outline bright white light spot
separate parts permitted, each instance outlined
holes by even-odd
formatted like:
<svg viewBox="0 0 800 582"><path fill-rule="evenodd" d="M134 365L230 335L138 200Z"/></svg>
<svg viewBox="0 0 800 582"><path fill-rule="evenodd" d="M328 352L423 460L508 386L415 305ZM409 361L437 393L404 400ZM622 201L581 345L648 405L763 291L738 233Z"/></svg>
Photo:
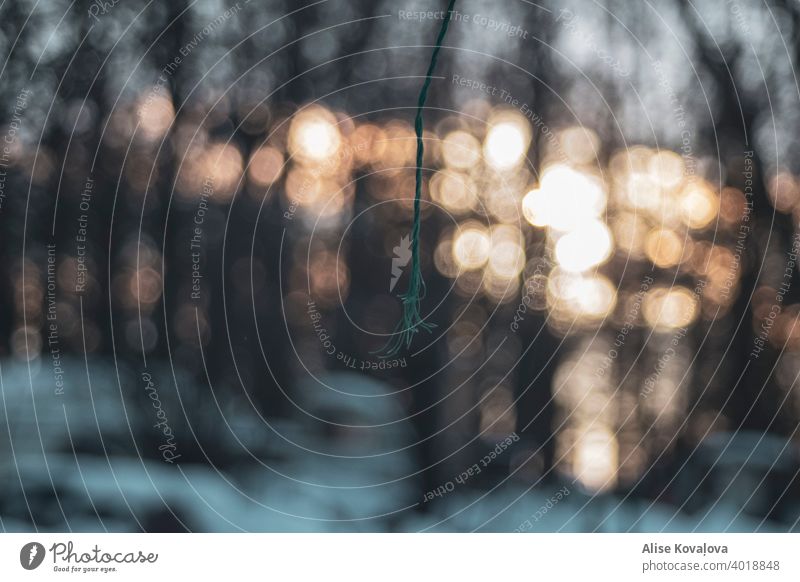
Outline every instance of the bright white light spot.
<svg viewBox="0 0 800 582"><path fill-rule="evenodd" d="M518 165L526 154L529 142L529 138L519 124L511 121L505 121L492 126L485 139L484 146L484 155L489 165L496 170L504 170L512 168Z"/></svg>
<svg viewBox="0 0 800 582"><path fill-rule="evenodd" d="M499 242L494 241L489 259L489 268L492 273L498 277L506 279L510 279L517 276L523 270L525 262L525 253L522 247L518 242L510 240L503 240Z"/></svg>
<svg viewBox="0 0 800 582"><path fill-rule="evenodd" d="M522 203L522 208L523 214L527 221L534 226L541 227L547 226L550 222L551 205L548 204L546 193L540 189L533 189L524 196Z"/></svg>
<svg viewBox="0 0 800 582"><path fill-rule="evenodd" d="M312 162L319 162L326 161L338 152L342 139L338 128L335 123L335 117L328 111L319 107L302 111L295 116L290 127L289 136L289 141L291 152L303 161Z"/></svg>
<svg viewBox="0 0 800 582"><path fill-rule="evenodd" d="M465 170L471 169L479 162L480 156L480 143L477 138L468 132L459 130L451 132L446 136L442 143L442 155L446 166L453 168Z"/></svg>
<svg viewBox="0 0 800 582"><path fill-rule="evenodd" d="M339 137L334 127L327 123L321 122L312 122L303 126L300 131L300 145L306 155L316 159L324 159L332 155L337 149L339 142Z"/></svg>
<svg viewBox="0 0 800 582"><path fill-rule="evenodd" d="M555 253L559 264L563 269L573 272L583 272L602 263L610 256L613 244L610 231L605 224L597 220L593 220L562 236L556 244Z"/></svg>
<svg viewBox="0 0 800 582"><path fill-rule="evenodd" d="M483 266L489 258L491 247L491 242L489 237L485 230L477 227L469 227L460 231L455 238L452 249L453 253L453 257L456 262L462 269L469 270L477 269Z"/></svg>
<svg viewBox="0 0 800 582"><path fill-rule="evenodd" d="M598 217L605 210L606 200L606 194L599 180L564 165L555 165L545 170L541 182L542 199L536 194L536 204L540 207L537 214L552 228L562 231L570 231L576 229L586 222Z"/></svg>
<svg viewBox="0 0 800 582"><path fill-rule="evenodd" d="M594 490L601 490L606 489L615 484L615 478L617 471L618 446L615 436L605 427L592 428L581 434L575 448L574 471L576 477L587 487Z"/></svg>

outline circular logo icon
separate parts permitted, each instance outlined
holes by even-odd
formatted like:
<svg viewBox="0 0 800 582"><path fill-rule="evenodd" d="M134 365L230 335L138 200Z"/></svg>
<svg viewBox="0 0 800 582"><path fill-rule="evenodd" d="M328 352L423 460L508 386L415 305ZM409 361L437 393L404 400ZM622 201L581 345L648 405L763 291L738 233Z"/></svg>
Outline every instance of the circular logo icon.
<svg viewBox="0 0 800 582"><path fill-rule="evenodd" d="M45 549L43 545L37 542L29 542L23 546L20 552L20 562L23 568L27 570L32 570L41 565L45 557Z"/></svg>

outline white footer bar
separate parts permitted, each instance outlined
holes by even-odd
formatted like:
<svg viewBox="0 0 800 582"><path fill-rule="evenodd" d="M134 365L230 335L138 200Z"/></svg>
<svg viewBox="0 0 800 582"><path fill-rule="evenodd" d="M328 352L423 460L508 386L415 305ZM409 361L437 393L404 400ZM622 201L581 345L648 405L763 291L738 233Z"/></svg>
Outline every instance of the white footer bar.
<svg viewBox="0 0 800 582"><path fill-rule="evenodd" d="M123 581L191 579L236 581L240 580L365 581L454 580L458 582L496 580L542 580L549 576L567 580L685 580L800 581L800 537L796 534L46 534L4 534L0 536L0 580L85 579Z"/></svg>

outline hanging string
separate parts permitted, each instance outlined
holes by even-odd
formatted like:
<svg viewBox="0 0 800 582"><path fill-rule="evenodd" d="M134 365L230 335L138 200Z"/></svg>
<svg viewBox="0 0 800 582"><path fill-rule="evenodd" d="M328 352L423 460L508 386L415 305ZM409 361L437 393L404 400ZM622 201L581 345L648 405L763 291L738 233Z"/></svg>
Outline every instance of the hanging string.
<svg viewBox="0 0 800 582"><path fill-rule="evenodd" d="M386 357L394 356L404 347L408 350L415 334L421 329L430 333L436 326L424 321L420 313L420 303L425 294L425 284L422 276L419 255L419 246L421 215L422 169L424 149L423 138L423 111L441 47L447 32L456 0L450 0L447 11L437 38L423 85L419 95L415 123L416 143L417 147L416 164L415 191L411 237L411 269L408 286L406 293L400 296L403 304L403 316L396 326L391 339L380 352Z"/></svg>

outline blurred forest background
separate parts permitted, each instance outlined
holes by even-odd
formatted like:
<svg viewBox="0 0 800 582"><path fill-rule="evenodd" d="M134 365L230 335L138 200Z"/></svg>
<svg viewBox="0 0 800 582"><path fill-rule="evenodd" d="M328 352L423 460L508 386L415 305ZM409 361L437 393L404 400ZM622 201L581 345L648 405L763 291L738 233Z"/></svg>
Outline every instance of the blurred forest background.
<svg viewBox="0 0 800 582"><path fill-rule="evenodd" d="M800 3L793 1L458 1L427 101L421 257L427 292L422 308L434 331L417 333L412 348L388 359L377 355L401 317L414 182L416 101L446 3L442 0L194 1L16 0L0 4L0 287L0 525L4 531L793 531L800 529L800 388L800 287L797 264L800 174Z"/></svg>

